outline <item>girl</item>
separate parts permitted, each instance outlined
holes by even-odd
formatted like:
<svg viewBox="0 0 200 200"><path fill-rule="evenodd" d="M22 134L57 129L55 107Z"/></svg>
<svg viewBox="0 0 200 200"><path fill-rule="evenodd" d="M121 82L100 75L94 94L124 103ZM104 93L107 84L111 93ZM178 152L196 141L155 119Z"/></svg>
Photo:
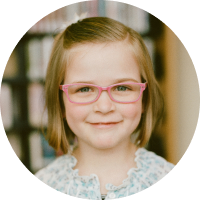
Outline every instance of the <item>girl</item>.
<svg viewBox="0 0 200 200"><path fill-rule="evenodd" d="M163 100L153 73L151 61L148 52L140 35L130 28L114 20L104 17L85 18L69 26L55 38L54 44L47 72L45 87L46 107L48 111L48 118L47 137L49 144L57 150L61 148L64 154L58 158L50 165L35 174L38 178L56 190L73 196L94 200L119 198L134 194L147 188L162 178L172 169L173 165L162 158L143 148L149 139L157 120L161 117L163 108ZM77 147L70 150L70 144L77 137Z"/></svg>

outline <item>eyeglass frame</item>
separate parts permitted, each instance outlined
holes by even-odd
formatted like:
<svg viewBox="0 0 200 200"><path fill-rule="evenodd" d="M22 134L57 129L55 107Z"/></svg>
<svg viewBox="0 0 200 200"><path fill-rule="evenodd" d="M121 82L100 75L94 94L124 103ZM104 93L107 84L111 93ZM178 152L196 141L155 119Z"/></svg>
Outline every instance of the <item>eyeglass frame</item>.
<svg viewBox="0 0 200 200"><path fill-rule="evenodd" d="M143 83L136 83L130 82L127 82L123 83L119 83L111 85L107 87L102 87L94 84L80 83L69 84L61 85L59 87L60 90L64 91L67 96L68 100L72 103L79 104L87 104L92 103L98 100L102 92L103 91L107 91L109 96L112 101L120 103L133 103L139 100L143 92L146 88L147 86L147 82ZM95 100L88 102L81 103L79 102L75 102L71 100L68 94L68 88L69 86L73 86L74 85L78 85L93 86L97 88L98 88L99 93L98 94L96 98L95 99ZM110 92L111 88L118 85L122 85L123 84L133 84L140 85L141 89L140 87L140 93L138 98L134 101L124 102L115 100L112 96Z"/></svg>

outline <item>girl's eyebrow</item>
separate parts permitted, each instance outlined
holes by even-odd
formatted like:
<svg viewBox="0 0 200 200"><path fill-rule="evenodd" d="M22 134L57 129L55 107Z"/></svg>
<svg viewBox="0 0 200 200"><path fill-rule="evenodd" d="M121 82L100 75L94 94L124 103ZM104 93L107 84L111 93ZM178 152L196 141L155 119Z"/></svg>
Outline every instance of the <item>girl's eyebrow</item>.
<svg viewBox="0 0 200 200"><path fill-rule="evenodd" d="M131 78L120 78L122 79L117 79L113 80L113 83L112 84L120 83L124 82L128 82L129 81L138 83L140 82L135 79ZM75 81L71 84L78 83L84 83L91 84L95 84L95 81Z"/></svg>

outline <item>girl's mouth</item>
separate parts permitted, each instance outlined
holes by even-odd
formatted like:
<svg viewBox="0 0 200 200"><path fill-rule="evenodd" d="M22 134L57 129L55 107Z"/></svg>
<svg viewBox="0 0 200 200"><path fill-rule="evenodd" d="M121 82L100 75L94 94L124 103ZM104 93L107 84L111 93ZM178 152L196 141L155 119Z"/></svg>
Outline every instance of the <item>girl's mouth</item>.
<svg viewBox="0 0 200 200"><path fill-rule="evenodd" d="M90 123L93 127L98 128L110 128L115 126L120 123L118 122L99 122L97 123Z"/></svg>

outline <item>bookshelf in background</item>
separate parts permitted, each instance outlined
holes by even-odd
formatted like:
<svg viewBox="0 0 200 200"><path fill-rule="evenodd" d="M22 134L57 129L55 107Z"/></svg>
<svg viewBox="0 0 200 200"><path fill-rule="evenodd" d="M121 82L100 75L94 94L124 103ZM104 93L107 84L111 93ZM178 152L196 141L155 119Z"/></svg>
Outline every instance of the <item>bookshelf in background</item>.
<svg viewBox="0 0 200 200"><path fill-rule="evenodd" d="M34 173L41 168L45 166L55 158L61 152L55 152L47 143L41 133L41 122L43 111L43 103L44 105L43 94L45 73L49 57L54 36L66 26L66 21L71 21L74 17L75 13L79 14L87 12L87 17L98 16L106 16L117 20L129 26L139 32L142 36L148 48L155 67L154 70L158 80L163 75L162 70L162 57L156 47L156 42L162 33L162 23L156 18L142 10L127 4L117 2L100 0L98 1L89 1L73 4L62 8L50 14L39 21L32 27L27 32L21 39L11 55L4 72L1 90L1 111L3 122L7 136L15 152L22 162L30 171ZM158 135L154 133L152 141L160 141L160 145L156 145L158 149L153 149L154 145L151 141L147 148L152 149L158 154L164 156L162 148L162 142ZM47 121L46 113L44 113L43 124L46 125Z"/></svg>

